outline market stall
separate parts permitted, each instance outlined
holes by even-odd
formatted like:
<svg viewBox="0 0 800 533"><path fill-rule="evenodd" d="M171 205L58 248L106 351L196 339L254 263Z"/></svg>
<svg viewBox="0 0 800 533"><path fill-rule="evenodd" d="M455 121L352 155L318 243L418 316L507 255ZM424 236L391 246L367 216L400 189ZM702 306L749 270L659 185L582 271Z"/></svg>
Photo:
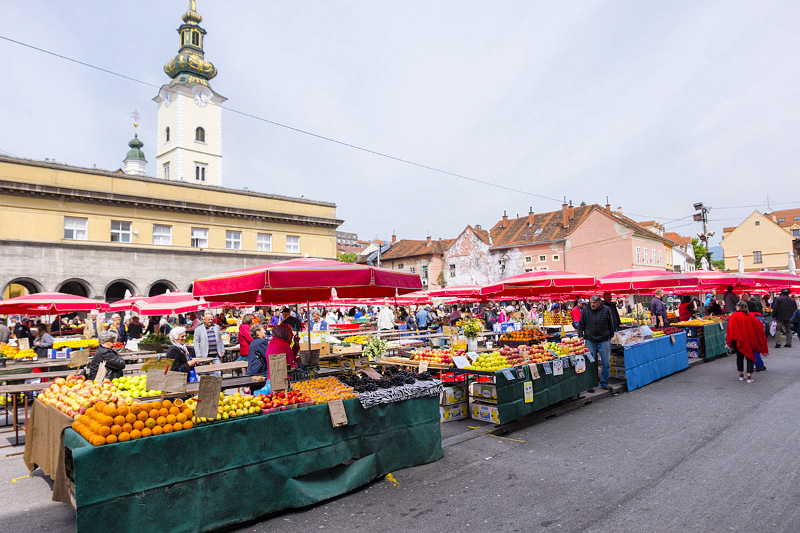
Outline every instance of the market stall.
<svg viewBox="0 0 800 533"><path fill-rule="evenodd" d="M727 327L727 320L716 317L706 317L701 319L693 319L689 321L676 323L675 326L683 328L687 333L687 347L690 357L696 357L704 359L709 359L729 353L726 341Z"/></svg>
<svg viewBox="0 0 800 533"><path fill-rule="evenodd" d="M688 368L686 332L679 332L652 338L648 338L623 345L612 345L611 366L611 375L618 378L627 380L627 389L631 391L677 372Z"/></svg>

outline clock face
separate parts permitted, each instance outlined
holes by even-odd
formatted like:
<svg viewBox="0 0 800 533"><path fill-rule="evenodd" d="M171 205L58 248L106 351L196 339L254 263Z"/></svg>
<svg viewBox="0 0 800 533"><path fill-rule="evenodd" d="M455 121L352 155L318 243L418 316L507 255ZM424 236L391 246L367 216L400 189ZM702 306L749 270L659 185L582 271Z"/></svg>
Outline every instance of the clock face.
<svg viewBox="0 0 800 533"><path fill-rule="evenodd" d="M170 91L166 91L164 95L164 103L167 108L171 104L172 98L172 92Z"/></svg>
<svg viewBox="0 0 800 533"><path fill-rule="evenodd" d="M209 100L208 96L204 93L198 91L194 95L194 100L197 106L204 107L208 104Z"/></svg>

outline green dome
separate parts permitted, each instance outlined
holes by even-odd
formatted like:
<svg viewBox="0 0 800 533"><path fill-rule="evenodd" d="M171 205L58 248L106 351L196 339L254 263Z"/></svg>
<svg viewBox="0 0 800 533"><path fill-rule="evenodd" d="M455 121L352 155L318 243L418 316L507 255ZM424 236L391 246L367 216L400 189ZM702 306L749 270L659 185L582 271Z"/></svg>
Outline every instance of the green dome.
<svg viewBox="0 0 800 533"><path fill-rule="evenodd" d="M131 148L128 152L126 156L126 160L139 160L146 161L144 153L141 149L143 146L143 142L138 139L138 134L135 134L135 137L127 144Z"/></svg>

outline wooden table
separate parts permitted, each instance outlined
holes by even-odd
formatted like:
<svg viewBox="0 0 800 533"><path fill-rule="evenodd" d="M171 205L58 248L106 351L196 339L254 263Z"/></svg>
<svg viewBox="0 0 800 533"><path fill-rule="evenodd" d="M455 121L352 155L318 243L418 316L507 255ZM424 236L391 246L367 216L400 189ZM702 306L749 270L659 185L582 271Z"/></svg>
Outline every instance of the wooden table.
<svg viewBox="0 0 800 533"><path fill-rule="evenodd" d="M235 361L235 362L211 364L195 366L195 370L197 374L206 374L216 372L223 372L230 371L233 373L238 373L246 368L248 365L248 361Z"/></svg>

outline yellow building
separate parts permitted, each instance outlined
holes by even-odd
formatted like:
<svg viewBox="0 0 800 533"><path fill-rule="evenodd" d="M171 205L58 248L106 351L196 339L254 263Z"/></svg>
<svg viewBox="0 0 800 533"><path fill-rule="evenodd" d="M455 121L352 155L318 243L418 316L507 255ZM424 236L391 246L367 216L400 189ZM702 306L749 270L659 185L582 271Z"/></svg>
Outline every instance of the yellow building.
<svg viewBox="0 0 800 533"><path fill-rule="evenodd" d="M204 59L202 20L192 1L180 27L180 48L177 56L164 67L172 81L162 87L154 99L158 105L157 177L147 177L146 160L138 134L130 142L123 170L113 172L0 156L0 287L5 298L29 292L60 291L113 301L122 298L126 293L150 295L177 290L191 290L192 279L217 273L306 255L327 258L336 258L336 230L340 223L333 203L222 188L221 96L211 90L208 80L216 76L216 68Z"/></svg>
<svg viewBox="0 0 800 533"><path fill-rule="evenodd" d="M738 255L742 255L744 262L744 271L749 272L765 270L788 270L789 253L795 253L795 240L794 231L799 229L796 222L787 224L782 220L779 224L778 212L772 213L771 217L755 211L737 227L727 227L723 229L723 238L721 244L724 251L725 270L730 271L738 271Z"/></svg>

